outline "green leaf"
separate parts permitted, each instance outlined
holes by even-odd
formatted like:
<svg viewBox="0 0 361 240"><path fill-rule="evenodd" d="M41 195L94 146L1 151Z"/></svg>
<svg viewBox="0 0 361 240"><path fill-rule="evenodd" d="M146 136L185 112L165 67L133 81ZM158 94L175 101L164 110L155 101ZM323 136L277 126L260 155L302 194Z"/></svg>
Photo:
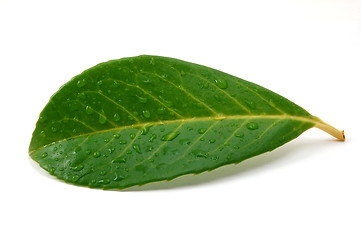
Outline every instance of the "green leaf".
<svg viewBox="0 0 361 240"><path fill-rule="evenodd" d="M161 180L169 180L181 175L208 171L227 164L239 163L243 160L274 149L297 137L306 130L315 126L329 133L339 139L345 140L342 132L323 122L292 102L260 86L222 72L203 66L170 58L154 56L139 56L101 63L85 71L72 79L53 95L41 113L30 144L29 155L51 174L65 181L78 185L107 189L120 189Z"/></svg>

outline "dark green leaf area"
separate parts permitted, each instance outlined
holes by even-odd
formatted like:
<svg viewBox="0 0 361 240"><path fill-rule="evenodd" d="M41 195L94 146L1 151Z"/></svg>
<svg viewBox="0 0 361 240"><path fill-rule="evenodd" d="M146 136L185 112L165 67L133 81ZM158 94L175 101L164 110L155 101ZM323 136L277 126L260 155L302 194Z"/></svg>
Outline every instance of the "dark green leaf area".
<svg viewBox="0 0 361 240"><path fill-rule="evenodd" d="M172 120L206 117L258 115L288 115L309 117L310 114L290 101L268 90L257 85L211 68L171 58L151 56L140 56L136 57L119 59L100 64L87 70L75 77L54 94L40 115L29 149L30 152L49 144L69 138L130 125Z"/></svg>
<svg viewBox="0 0 361 240"><path fill-rule="evenodd" d="M293 139L314 125L308 122L275 117L271 118L251 118L232 118L219 120L208 118L201 119L168 121L161 124L147 124L139 126L115 128L111 130L90 134L55 142L33 152L31 156L44 168L52 174L68 182L96 188L113 189L120 189L136 185L141 185L149 182L172 179L183 174L198 173L216 168L223 165L237 163L248 158L274 149Z"/></svg>

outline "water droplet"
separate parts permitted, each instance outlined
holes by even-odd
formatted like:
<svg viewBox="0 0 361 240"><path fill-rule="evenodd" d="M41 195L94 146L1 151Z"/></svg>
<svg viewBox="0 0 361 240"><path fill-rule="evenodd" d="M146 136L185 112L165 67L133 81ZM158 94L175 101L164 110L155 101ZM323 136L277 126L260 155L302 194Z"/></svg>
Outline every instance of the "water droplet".
<svg viewBox="0 0 361 240"><path fill-rule="evenodd" d="M107 174L107 173L108 172L104 170L99 173L102 177L103 176Z"/></svg>
<svg viewBox="0 0 361 240"><path fill-rule="evenodd" d="M205 152L201 150L196 150L191 153L197 157L208 158L208 153Z"/></svg>
<svg viewBox="0 0 361 240"><path fill-rule="evenodd" d="M49 173L53 175L55 173L56 169L53 167L52 166L49 170Z"/></svg>
<svg viewBox="0 0 361 240"><path fill-rule="evenodd" d="M112 153L116 150L115 149L114 147L110 147L109 149L108 147L108 152L111 153Z"/></svg>
<svg viewBox="0 0 361 240"><path fill-rule="evenodd" d="M180 133L179 131L173 131L175 132L170 132L165 135L160 139L163 141L171 141L177 137Z"/></svg>
<svg viewBox="0 0 361 240"><path fill-rule="evenodd" d="M46 121L46 117L44 116L39 116L39 122L45 122Z"/></svg>
<svg viewBox="0 0 361 240"><path fill-rule="evenodd" d="M48 156L48 154L49 153L45 152L43 154L42 152L41 158L44 158Z"/></svg>
<svg viewBox="0 0 361 240"><path fill-rule="evenodd" d="M119 176L116 172L115 175L115 176L113 180L116 181L120 181L124 179L124 176L120 175Z"/></svg>
<svg viewBox="0 0 361 240"><path fill-rule="evenodd" d="M172 102L165 99L161 96L157 97L168 107L170 108L174 105L173 104Z"/></svg>
<svg viewBox="0 0 361 240"><path fill-rule="evenodd" d="M141 153L140 145L139 144L135 144L132 146L134 150L138 153Z"/></svg>
<svg viewBox="0 0 361 240"><path fill-rule="evenodd" d="M152 134L149 139L149 142L153 142L157 137L157 135L156 134Z"/></svg>
<svg viewBox="0 0 361 240"><path fill-rule="evenodd" d="M140 102L145 104L146 102L147 104L148 99L145 97L140 96L136 95L137 100Z"/></svg>
<svg viewBox="0 0 361 240"><path fill-rule="evenodd" d="M111 140L109 138L105 138L104 141L106 143L107 143Z"/></svg>
<svg viewBox="0 0 361 240"><path fill-rule="evenodd" d="M157 111L157 113L161 115L165 114L166 110L166 108L164 107L160 107Z"/></svg>
<svg viewBox="0 0 361 240"><path fill-rule="evenodd" d="M59 148L55 147L53 149L54 152L58 150L57 149Z"/></svg>
<svg viewBox="0 0 361 240"><path fill-rule="evenodd" d="M149 62L151 65L155 65L155 62L153 57L152 57Z"/></svg>
<svg viewBox="0 0 361 240"><path fill-rule="evenodd" d="M56 131L57 133L57 128L55 127L51 127L51 131L55 133Z"/></svg>
<svg viewBox="0 0 361 240"><path fill-rule="evenodd" d="M200 87L203 89L208 89L209 87L209 83L208 82L204 82L202 86Z"/></svg>
<svg viewBox="0 0 361 240"><path fill-rule="evenodd" d="M182 145L189 145L191 143L190 139L186 138L188 139L183 139L179 140L179 143Z"/></svg>
<svg viewBox="0 0 361 240"><path fill-rule="evenodd" d="M99 120L98 118L100 124L105 124L107 120L107 117L104 115L100 114L99 116Z"/></svg>
<svg viewBox="0 0 361 240"><path fill-rule="evenodd" d="M147 146L146 149L147 152L149 152L153 150L154 149L153 146Z"/></svg>
<svg viewBox="0 0 361 240"><path fill-rule="evenodd" d="M143 110L142 113L145 118L150 118L151 114L150 114L149 110Z"/></svg>
<svg viewBox="0 0 361 240"><path fill-rule="evenodd" d="M241 148L237 145L234 145L233 147L234 149L238 149Z"/></svg>
<svg viewBox="0 0 361 240"><path fill-rule="evenodd" d="M84 100L86 98L86 94L83 92L79 92L81 93L78 93L77 97L81 100Z"/></svg>
<svg viewBox="0 0 361 240"><path fill-rule="evenodd" d="M115 121L119 121L120 119L120 115L117 113L116 112L113 116L113 120Z"/></svg>
<svg viewBox="0 0 361 240"><path fill-rule="evenodd" d="M70 168L70 169L76 171L80 171L85 167L81 164L78 165Z"/></svg>
<svg viewBox="0 0 361 240"><path fill-rule="evenodd" d="M109 184L110 182L110 180L108 179L102 179L97 182L100 184Z"/></svg>
<svg viewBox="0 0 361 240"><path fill-rule="evenodd" d="M98 151L97 151L93 153L93 155L96 159L97 158L101 156L101 153Z"/></svg>
<svg viewBox="0 0 361 240"><path fill-rule="evenodd" d="M182 70L180 72L181 77L182 75L183 77L186 73Z"/></svg>
<svg viewBox="0 0 361 240"><path fill-rule="evenodd" d="M135 134L133 133L131 133L130 136L131 139L134 139L135 138Z"/></svg>
<svg viewBox="0 0 361 240"><path fill-rule="evenodd" d="M204 134L207 130L206 128L201 128L199 129L198 130L199 135L200 134Z"/></svg>
<svg viewBox="0 0 361 240"><path fill-rule="evenodd" d="M210 138L209 143L215 143L217 141L215 139L211 139Z"/></svg>
<svg viewBox="0 0 361 240"><path fill-rule="evenodd" d="M94 110L91 108L93 107L87 106L85 108L86 113L89 115L94 113Z"/></svg>
<svg viewBox="0 0 361 240"><path fill-rule="evenodd" d="M235 136L239 138L243 138L244 137L244 133L241 132L241 133L236 134Z"/></svg>
<svg viewBox="0 0 361 240"><path fill-rule="evenodd" d="M41 137L46 137L45 131L41 131L40 134Z"/></svg>
<svg viewBox="0 0 361 240"><path fill-rule="evenodd" d="M77 87L81 88L85 86L87 83L88 82L84 79L80 80L78 80L77 83Z"/></svg>
<svg viewBox="0 0 361 240"><path fill-rule="evenodd" d="M150 125L145 125L141 130L141 135L147 135L149 131L152 126Z"/></svg>
<svg viewBox="0 0 361 240"><path fill-rule="evenodd" d="M128 142L125 140L120 140L119 143L122 144L126 144Z"/></svg>
<svg viewBox="0 0 361 240"><path fill-rule="evenodd" d="M121 135L119 134L113 134L113 136L115 139L119 139Z"/></svg>
<svg viewBox="0 0 361 240"><path fill-rule="evenodd" d="M126 157L119 157L114 159L111 161L114 163L125 163L126 161Z"/></svg>
<svg viewBox="0 0 361 240"><path fill-rule="evenodd" d="M104 81L100 80L97 82L97 86L98 84L99 86L103 84L103 82Z"/></svg>
<svg viewBox="0 0 361 240"><path fill-rule="evenodd" d="M250 130L255 130L259 128L258 124L254 122L250 122L247 124L247 128Z"/></svg>
<svg viewBox="0 0 361 240"><path fill-rule="evenodd" d="M226 89L228 86L228 84L226 80L222 79L216 79L214 80L217 86L222 89Z"/></svg>
<svg viewBox="0 0 361 240"><path fill-rule="evenodd" d="M74 175L71 177L71 181L74 182L78 181L80 177L79 175Z"/></svg>

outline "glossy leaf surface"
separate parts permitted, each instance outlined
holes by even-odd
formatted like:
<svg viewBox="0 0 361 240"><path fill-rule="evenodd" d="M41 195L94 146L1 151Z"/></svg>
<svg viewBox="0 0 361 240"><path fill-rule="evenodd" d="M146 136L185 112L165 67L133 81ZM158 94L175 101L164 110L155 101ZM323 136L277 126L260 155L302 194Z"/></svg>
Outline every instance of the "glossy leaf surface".
<svg viewBox="0 0 361 240"><path fill-rule="evenodd" d="M203 66L170 58L154 56L137 56L102 63L85 71L68 82L54 95L41 113L30 144L29 154L43 168L64 181L89 187L109 189L120 189L155 181L172 179L181 175L211 170L223 165L235 163L274 149L293 139L309 128L316 126L341 139L342 134L292 102L260 86L222 72Z"/></svg>

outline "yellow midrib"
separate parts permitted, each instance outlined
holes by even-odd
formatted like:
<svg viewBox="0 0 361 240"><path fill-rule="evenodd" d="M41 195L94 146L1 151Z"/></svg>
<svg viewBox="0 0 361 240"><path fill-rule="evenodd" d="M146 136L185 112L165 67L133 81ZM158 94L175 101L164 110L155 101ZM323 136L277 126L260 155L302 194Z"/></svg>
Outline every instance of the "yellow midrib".
<svg viewBox="0 0 361 240"><path fill-rule="evenodd" d="M341 131L324 122L318 118L313 116L305 117L307 116L295 116L283 114L284 115L236 115L226 116L222 115L209 117L200 117L179 119L159 121L155 122L148 122L140 123L124 126L96 131L75 136L74 136L60 140L56 142L64 141L75 138L79 137L92 135L110 131L149 126L167 124L186 122L191 122L215 120L219 120L219 121L223 120L252 119L282 119L295 120L297 121L313 123L315 128L316 127L328 133L333 136L339 140L344 141L345 137L343 131ZM29 155L40 149L55 143L53 142L43 146L35 150L29 151Z"/></svg>

